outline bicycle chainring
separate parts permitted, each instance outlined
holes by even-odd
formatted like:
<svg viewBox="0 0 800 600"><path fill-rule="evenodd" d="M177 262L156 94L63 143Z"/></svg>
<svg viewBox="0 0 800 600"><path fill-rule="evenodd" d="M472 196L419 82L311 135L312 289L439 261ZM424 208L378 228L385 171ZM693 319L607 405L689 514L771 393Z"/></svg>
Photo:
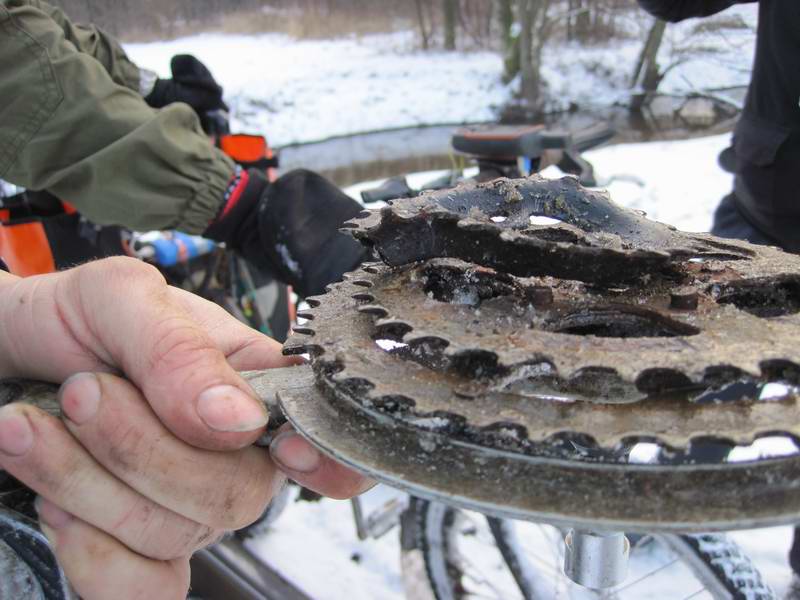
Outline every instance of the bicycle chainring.
<svg viewBox="0 0 800 600"><path fill-rule="evenodd" d="M561 506L559 510L546 498L512 501L504 496L520 485L494 473L498 498L487 487L479 506L497 513L557 520L596 520L650 529L706 521L706 525L769 522L797 512L777 490L794 495L797 457L737 465L728 462L699 465L692 462L644 467L627 463L629 451L636 443L649 442L684 453L706 440L745 446L764 436L800 437L800 409L796 389L800 376L800 258L769 247L680 231L613 204L605 195L581 188L573 179L549 180L534 177L523 180L502 180L431 193L364 214L348 225L356 238L375 248L385 263L366 264L322 296L307 299L312 307L283 349L289 354L309 353L318 391L374 434L400 437L415 448L414 436L461 456L496 461L498 473L536 464L535 478ZM761 504L760 517L737 518L730 510L697 504L712 481L718 490L730 487L742 499L751 485ZM656 509L620 507L624 494L646 486L662 488ZM444 491L429 472L418 471L423 488ZM581 509L573 496L579 494L597 496L596 507ZM436 468L438 459L429 453L408 460ZM772 501L763 501L765 478L771 479ZM767 385L777 383L778 395L764 400ZM475 477L466 474L461 488L475 487ZM546 462L552 470L550 482L542 481ZM445 493L459 497L458 481ZM531 216L557 219L543 225Z"/></svg>

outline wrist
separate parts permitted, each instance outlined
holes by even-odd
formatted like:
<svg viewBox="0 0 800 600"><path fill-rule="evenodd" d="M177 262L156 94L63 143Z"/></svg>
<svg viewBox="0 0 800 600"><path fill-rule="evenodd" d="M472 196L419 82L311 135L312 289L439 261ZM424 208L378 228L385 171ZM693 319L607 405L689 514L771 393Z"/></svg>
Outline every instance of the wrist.
<svg viewBox="0 0 800 600"><path fill-rule="evenodd" d="M156 77L156 78L145 83L149 90L144 90L140 84L142 92L147 91L147 93L141 93L145 101L151 108L159 109L164 107L173 102L174 91L172 91L173 83L171 79L164 79Z"/></svg>
<svg viewBox="0 0 800 600"><path fill-rule="evenodd" d="M237 165L226 189L223 199L222 207L215 221L220 221L230 214L240 201L246 189L250 179L249 173Z"/></svg>
<svg viewBox="0 0 800 600"><path fill-rule="evenodd" d="M20 305L24 306L25 292L19 288L23 279L2 269L0 273L0 378L17 376L21 374L16 366L17 362L15 359L18 343L12 343L16 337L10 326L19 318Z"/></svg>
<svg viewBox="0 0 800 600"><path fill-rule="evenodd" d="M229 247L239 250L252 238L257 235L258 211L258 206L265 191L269 184L263 174L253 169L247 171L239 169L232 177L226 190L218 216L210 223L203 235L216 241L226 243Z"/></svg>

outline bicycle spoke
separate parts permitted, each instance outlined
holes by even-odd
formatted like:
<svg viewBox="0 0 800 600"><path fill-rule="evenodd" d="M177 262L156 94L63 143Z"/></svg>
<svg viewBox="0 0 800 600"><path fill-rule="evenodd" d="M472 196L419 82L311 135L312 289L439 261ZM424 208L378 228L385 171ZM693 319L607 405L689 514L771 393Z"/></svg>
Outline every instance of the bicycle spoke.
<svg viewBox="0 0 800 600"><path fill-rule="evenodd" d="M560 529L540 523L495 519L469 511L460 511L450 520L441 511L433 514L439 519L437 527L450 532L448 539L452 545L446 552L451 556L454 551L460 558L455 569L449 573L450 581L460 600L511 600L631 600L644 596L661 598L660 590L670 588L671 597L686 600L711 599L718 589L735 590L751 590L751 580L760 585L760 575L752 567L743 574L738 571L721 573L715 565L720 564L737 566L744 563L739 551L722 536L709 542L708 536L702 538L704 554L697 552L691 536L654 536L655 542L642 538L639 544L654 550L634 554L629 578L618 587L602 591L585 588L569 579L562 570L565 548ZM712 541L716 544L712 552L707 548ZM771 592L757 597L774 598Z"/></svg>
<svg viewBox="0 0 800 600"><path fill-rule="evenodd" d="M476 565L471 561L462 556L462 562L472 570L469 573L466 569L462 569L462 575L471 579L476 583L480 585L484 585L490 589L496 594L496 598L501 599L504 597L502 590L500 590L485 577L480 578L480 579L473 574L478 572Z"/></svg>
<svg viewBox="0 0 800 600"><path fill-rule="evenodd" d="M633 581L626 584L618 588L614 591L619 592L628 589L666 569L679 562L679 558L675 558L667 563L653 570Z"/></svg>

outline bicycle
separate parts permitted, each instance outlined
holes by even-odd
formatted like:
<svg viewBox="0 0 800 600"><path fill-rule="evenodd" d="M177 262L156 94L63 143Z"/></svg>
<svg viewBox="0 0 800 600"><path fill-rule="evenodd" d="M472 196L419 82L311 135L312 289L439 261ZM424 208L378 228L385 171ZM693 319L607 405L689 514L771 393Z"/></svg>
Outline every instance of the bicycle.
<svg viewBox="0 0 800 600"><path fill-rule="evenodd" d="M457 551L464 539L472 536L470 529L459 528L459 522L464 522L464 511L413 497L400 519L404 547L403 566L408 575L408 586L418 590L421 582L433 598L467 597L462 581L466 574L459 570ZM702 574L700 580L719 586L714 597L725 597L722 593L738 593L747 588L762 596L749 596L767 598L770 592L763 585L763 580L733 546L723 539L714 537L680 536L665 536L664 539L675 547L685 561L696 566ZM511 522L488 518L486 526L523 597L528 599L536 588L528 576L531 572L513 540ZM382 535L394 522L400 512L397 504L366 519L356 511L356 521L359 525L360 535ZM535 161L519 161L503 154L502 167L510 172L514 169L521 173L533 167ZM566 145L569 136L549 136L552 145ZM235 560L229 555L229 562L220 567L231 571L237 560L248 560L253 558L239 557ZM537 129L538 145L527 145L528 149L542 147L541 132ZM484 161L486 166L496 170L498 161ZM532 132L528 131L524 144L530 144ZM715 544L717 553L708 549ZM384 193L378 200L387 199Z"/></svg>

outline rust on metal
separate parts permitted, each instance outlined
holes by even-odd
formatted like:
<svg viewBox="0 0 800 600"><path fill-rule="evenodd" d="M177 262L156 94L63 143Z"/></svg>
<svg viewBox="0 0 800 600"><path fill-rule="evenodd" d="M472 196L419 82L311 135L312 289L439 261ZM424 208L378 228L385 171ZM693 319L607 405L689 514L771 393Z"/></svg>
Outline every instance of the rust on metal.
<svg viewBox="0 0 800 600"><path fill-rule="evenodd" d="M603 194L583 189L571 178L554 181L533 177L526 180L503 180L433 193L370 212L348 224L355 236L376 249L387 264L371 263L311 302L310 320L286 346L287 352L310 352L320 385L331 394L345 395L368 406L378 406L401 421L448 429L455 437L528 448L557 439L583 439L606 450L645 440L684 450L695 440L711 438L744 445L772 432L800 436L800 408L794 386L800 377L800 258L769 247L681 232L614 204ZM758 399L764 385L776 382L785 384L785 394L768 403ZM741 391L737 402L708 401L731 386ZM531 217L550 217L558 220L544 226Z"/></svg>

